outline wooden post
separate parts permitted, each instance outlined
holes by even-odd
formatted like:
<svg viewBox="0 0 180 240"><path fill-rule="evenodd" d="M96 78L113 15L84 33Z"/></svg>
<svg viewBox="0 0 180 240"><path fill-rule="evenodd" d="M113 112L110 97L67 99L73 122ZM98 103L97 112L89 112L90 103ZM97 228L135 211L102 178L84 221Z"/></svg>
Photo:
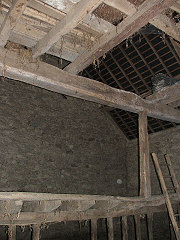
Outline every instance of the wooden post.
<svg viewBox="0 0 180 240"><path fill-rule="evenodd" d="M8 228L8 240L16 240L16 225L9 225Z"/></svg>
<svg viewBox="0 0 180 240"><path fill-rule="evenodd" d="M177 240L179 240L180 238L180 234L179 230L178 225L175 218L173 209L171 203L166 186L161 169L160 168L159 163L157 157L155 153L152 153L152 155L156 169L160 182L163 193L167 207L169 214L174 230Z"/></svg>
<svg viewBox="0 0 180 240"><path fill-rule="evenodd" d="M40 226L36 224L37 225L34 225L32 226L33 230L32 236L32 240L39 240L40 238Z"/></svg>
<svg viewBox="0 0 180 240"><path fill-rule="evenodd" d="M140 219L140 215L134 215L136 230L136 238L137 240L141 240L141 226Z"/></svg>
<svg viewBox="0 0 180 240"><path fill-rule="evenodd" d="M113 226L113 218L107 218L107 222L108 234L108 240L114 240Z"/></svg>
<svg viewBox="0 0 180 240"><path fill-rule="evenodd" d="M122 216L122 228L123 240L128 240L128 229L127 220L127 216Z"/></svg>
<svg viewBox="0 0 180 240"><path fill-rule="evenodd" d="M91 219L91 240L97 240L97 219Z"/></svg>
<svg viewBox="0 0 180 240"><path fill-rule="evenodd" d="M147 216L148 230L148 236L149 238L147 239L152 240L153 240L153 213L148 213Z"/></svg>
<svg viewBox="0 0 180 240"><path fill-rule="evenodd" d="M145 197L147 197L146 198L151 196L151 189L150 174L149 155L149 147L148 134L148 130L147 113L144 111L139 113L139 140L140 166L140 196Z"/></svg>

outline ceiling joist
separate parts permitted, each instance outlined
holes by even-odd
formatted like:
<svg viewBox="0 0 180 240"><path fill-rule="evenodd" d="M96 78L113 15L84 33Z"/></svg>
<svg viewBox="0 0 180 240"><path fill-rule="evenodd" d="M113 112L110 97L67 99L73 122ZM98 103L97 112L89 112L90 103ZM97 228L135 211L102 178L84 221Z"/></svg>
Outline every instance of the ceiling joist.
<svg viewBox="0 0 180 240"><path fill-rule="evenodd" d="M32 50L33 56L35 58L41 55L50 49L52 45L56 43L61 37L68 33L78 25L97 5L100 4L101 0L81 0L81 1L74 5L67 15L50 30L36 45Z"/></svg>
<svg viewBox="0 0 180 240"><path fill-rule="evenodd" d="M26 0L15 0L12 5L3 22L0 29L0 46L3 47L5 46L8 40L11 33L11 32L16 25L19 19L24 11L28 1Z"/></svg>
<svg viewBox="0 0 180 240"><path fill-rule="evenodd" d="M149 101L143 99L137 95L133 93L113 88L106 85L102 83L86 78L80 76L76 76L71 74L52 66L42 62L32 62L32 59L28 58L28 53L21 52L21 55L19 55L19 50L15 51L5 49L1 48L0 51L0 65L1 75L7 77L31 84L48 90L60 93L95 102L117 108L137 113L145 110L149 116L160 119L175 122L180 124L180 111L179 111L167 106L158 104L153 104Z"/></svg>
<svg viewBox="0 0 180 240"><path fill-rule="evenodd" d="M137 11L133 15L128 17L118 25L116 29L111 31L111 32L102 36L97 43L96 42L89 52L87 49L83 54L82 54L72 63L65 68L66 71L76 74L80 72L90 64L92 63L94 59L97 59L111 49L124 40L130 37L142 27L148 23L149 21L172 5L173 5L174 1L170 0L153 0L151 1L147 0L142 4L141 4Z"/></svg>

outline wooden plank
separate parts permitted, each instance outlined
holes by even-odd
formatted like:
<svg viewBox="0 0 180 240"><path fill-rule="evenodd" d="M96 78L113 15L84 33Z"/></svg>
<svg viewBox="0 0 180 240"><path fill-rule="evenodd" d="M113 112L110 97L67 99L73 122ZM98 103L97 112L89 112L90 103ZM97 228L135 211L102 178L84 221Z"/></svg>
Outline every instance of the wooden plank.
<svg viewBox="0 0 180 240"><path fill-rule="evenodd" d="M90 64L92 63L94 59L97 59L111 49L124 40L128 38L142 27L148 23L154 17L159 14L172 5L173 5L174 1L170 0L153 0L151 1L147 0L142 4L141 4L137 12L135 13L131 16L129 16L123 21L118 25L116 29L102 36L99 40L91 49L86 51L82 54L72 63L66 67L66 71L77 74L78 73L84 69Z"/></svg>
<svg viewBox="0 0 180 240"><path fill-rule="evenodd" d="M35 223L32 227L33 230L32 235L32 240L39 240L40 238L40 226L36 224Z"/></svg>
<svg viewBox="0 0 180 240"><path fill-rule="evenodd" d="M165 200L161 194L160 196L154 196L149 199L137 198L140 200L133 201L134 198L131 197L132 201L126 202L121 201L121 205L117 208L113 209L99 210L90 209L86 211L74 212L68 211L70 212L64 212L58 211L49 213L27 212L22 212L18 215L12 215L13 219L13 224L20 225L41 224L41 223L69 221L77 221L86 220L94 218L100 218L117 217L138 214L145 214L151 212L164 212L167 210L164 206ZM12 219L8 218L10 217L1 213L0 214L0 225L7 225L12 224ZM174 204L177 204L179 201L177 194L171 194L170 197Z"/></svg>
<svg viewBox="0 0 180 240"><path fill-rule="evenodd" d="M28 83L48 90L72 96L90 101L96 102L105 105L137 113L143 111L147 111L148 116L178 123L180 123L180 111L179 111L167 106L158 104L153 104L150 102L143 99L139 96L133 93L113 88L101 83L84 77L73 75L62 70L45 63L41 62L34 62L30 59L26 57L31 54L22 49L20 57L19 53L19 49L13 51L1 48L0 51L0 74L9 78Z"/></svg>
<svg viewBox="0 0 180 240"><path fill-rule="evenodd" d="M151 101L154 102L164 104L169 104L180 99L180 83L177 83L171 86L164 87L161 91L155 93L147 97L146 99Z"/></svg>
<svg viewBox="0 0 180 240"><path fill-rule="evenodd" d="M16 225L9 225L8 228L8 240L16 240Z"/></svg>
<svg viewBox="0 0 180 240"><path fill-rule="evenodd" d="M136 240L141 240L141 226L140 215L134 215L136 230Z"/></svg>
<svg viewBox="0 0 180 240"><path fill-rule="evenodd" d="M149 240L153 240L153 213L148 213L147 216L148 230L148 238Z"/></svg>
<svg viewBox="0 0 180 240"><path fill-rule="evenodd" d="M179 2L175 2L171 7L171 9L172 9L177 12L180 13L180 3Z"/></svg>
<svg viewBox="0 0 180 240"><path fill-rule="evenodd" d="M105 3L112 7L117 9L122 12L128 15L133 15L137 10L136 6L131 3L127 0L120 0L122 1L116 0L104 0Z"/></svg>
<svg viewBox="0 0 180 240"><path fill-rule="evenodd" d="M64 35L68 33L74 28L84 19L86 15L94 9L94 7L98 5L101 1L102 0L81 0L81 1L74 5L67 15L50 30L36 45L32 50L33 56L35 58L39 56L49 50L53 44L54 44Z"/></svg>
<svg viewBox="0 0 180 240"><path fill-rule="evenodd" d="M150 23L164 32L173 38L178 41L180 41L180 23L176 23L171 19L164 14L161 14L157 16L150 21Z"/></svg>
<svg viewBox="0 0 180 240"><path fill-rule="evenodd" d="M114 231L113 222L113 218L109 217L108 219L107 217L107 224L108 236L108 240L114 240Z"/></svg>
<svg viewBox="0 0 180 240"><path fill-rule="evenodd" d="M2 24L0 28L0 46L3 47L5 46L8 40L11 33L11 32L16 25L23 12L24 11L27 4L28 0L17 0L13 1L13 4L6 16L3 23Z"/></svg>
<svg viewBox="0 0 180 240"><path fill-rule="evenodd" d="M148 130L147 113L145 112L140 112L139 115L139 144L140 154L139 152L140 158L140 196L145 197L150 197L151 193L151 189L150 172L149 153L149 145L148 134Z"/></svg>
<svg viewBox="0 0 180 240"><path fill-rule="evenodd" d="M91 219L91 240L97 240L97 219Z"/></svg>
<svg viewBox="0 0 180 240"><path fill-rule="evenodd" d="M159 180L161 185L162 191L164 196L168 211L170 217L175 233L177 240L179 240L180 238L180 234L177 222L176 222L173 209L172 206L168 193L166 186L161 169L159 165L158 159L155 153L152 153L153 160L155 165Z"/></svg>
<svg viewBox="0 0 180 240"><path fill-rule="evenodd" d="M128 229L127 220L127 216L122 216L122 230L123 240L128 240Z"/></svg>

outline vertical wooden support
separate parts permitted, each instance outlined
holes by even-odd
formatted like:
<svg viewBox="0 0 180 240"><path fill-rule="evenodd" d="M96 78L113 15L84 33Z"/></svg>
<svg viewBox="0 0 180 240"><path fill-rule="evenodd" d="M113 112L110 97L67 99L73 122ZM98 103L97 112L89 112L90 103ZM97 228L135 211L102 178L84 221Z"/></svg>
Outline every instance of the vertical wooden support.
<svg viewBox="0 0 180 240"><path fill-rule="evenodd" d="M147 239L152 240L153 240L153 213L148 213L147 216L148 230L148 236L149 238Z"/></svg>
<svg viewBox="0 0 180 240"><path fill-rule="evenodd" d="M122 228L123 240L128 240L128 229L127 220L127 216L122 216Z"/></svg>
<svg viewBox="0 0 180 240"><path fill-rule="evenodd" d="M148 134L148 130L147 113L144 111L139 113L139 138L140 164L140 196L145 197L147 197L146 198L151 196L151 189L150 174L149 155L149 147Z"/></svg>
<svg viewBox="0 0 180 240"><path fill-rule="evenodd" d="M91 240L97 240L97 219L91 219Z"/></svg>
<svg viewBox="0 0 180 240"><path fill-rule="evenodd" d="M108 240L114 240L113 226L113 218L107 218L107 222L108 234Z"/></svg>
<svg viewBox="0 0 180 240"><path fill-rule="evenodd" d="M140 215L134 215L136 230L136 238L137 240L141 240L141 226L140 219Z"/></svg>
<svg viewBox="0 0 180 240"><path fill-rule="evenodd" d="M177 240L180 240L180 234L179 230L178 225L175 218L174 213L170 200L168 193L163 176L159 164L157 157L155 153L152 153L153 160L155 165L156 169L160 182L163 193L167 207L168 211L173 227Z"/></svg>
<svg viewBox="0 0 180 240"><path fill-rule="evenodd" d="M32 234L32 240L39 240L40 238L40 226L36 224L32 226L33 231Z"/></svg>
<svg viewBox="0 0 180 240"><path fill-rule="evenodd" d="M16 225L9 225L8 228L8 240L16 240Z"/></svg>

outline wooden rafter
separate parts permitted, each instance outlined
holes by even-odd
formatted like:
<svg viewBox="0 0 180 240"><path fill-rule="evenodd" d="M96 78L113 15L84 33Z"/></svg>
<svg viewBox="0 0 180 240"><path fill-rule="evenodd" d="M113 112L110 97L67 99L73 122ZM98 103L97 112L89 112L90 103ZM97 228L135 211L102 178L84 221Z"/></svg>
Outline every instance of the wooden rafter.
<svg viewBox="0 0 180 240"><path fill-rule="evenodd" d="M90 51L88 50L86 51L82 54L72 63L65 68L66 71L73 73L78 73L88 66L91 62L92 63L94 58L98 59L101 56L118 44L129 37L145 25L153 18L164 10L171 6L174 2L175 1L170 0L166 0L162 1L158 0L153 0L151 1L147 0L142 4L141 4L137 12L136 12L131 16L127 17L123 22L118 25L116 29L111 31L110 33L106 34L100 38L98 42L92 47Z"/></svg>
<svg viewBox="0 0 180 240"><path fill-rule="evenodd" d="M180 113L179 111L167 106L155 104L145 100L133 93L113 88L99 82L79 76L75 76L57 68L43 62L33 63L25 56L23 58L24 63L21 62L23 52L21 52L21 57L19 57L19 51L15 52L15 51L5 49L1 49L0 54L0 66L1 74L12 79L15 79L56 92L95 102L117 108L137 113L143 111L147 111L148 116L178 123L180 123Z"/></svg>
<svg viewBox="0 0 180 240"><path fill-rule="evenodd" d="M158 28L173 38L178 41L180 41L180 23L175 23L174 21L164 14L161 14L159 15L154 18L149 22L152 24L156 27Z"/></svg>
<svg viewBox="0 0 180 240"><path fill-rule="evenodd" d="M11 33L11 32L16 25L19 19L24 11L27 4L28 0L15 0L12 5L3 22L0 28L0 46L3 47L5 46L8 40Z"/></svg>
<svg viewBox="0 0 180 240"><path fill-rule="evenodd" d="M63 36L68 33L80 23L95 7L96 6L102 1L100 0L81 0L81 1L74 5L67 15L50 30L36 45L32 50L33 56L33 57L37 57L49 50L53 44L54 44Z"/></svg>
<svg viewBox="0 0 180 240"><path fill-rule="evenodd" d="M180 100L180 83L176 83L178 84L175 84L171 86L164 87L162 90L147 97L146 99L150 100L150 101L159 103L164 104L168 104L174 102L178 100Z"/></svg>
<svg viewBox="0 0 180 240"><path fill-rule="evenodd" d="M133 15L137 10L136 6L131 3L127 0L120 0L122 1L116 0L104 0L104 2L110 6L111 6L115 8L128 15Z"/></svg>

